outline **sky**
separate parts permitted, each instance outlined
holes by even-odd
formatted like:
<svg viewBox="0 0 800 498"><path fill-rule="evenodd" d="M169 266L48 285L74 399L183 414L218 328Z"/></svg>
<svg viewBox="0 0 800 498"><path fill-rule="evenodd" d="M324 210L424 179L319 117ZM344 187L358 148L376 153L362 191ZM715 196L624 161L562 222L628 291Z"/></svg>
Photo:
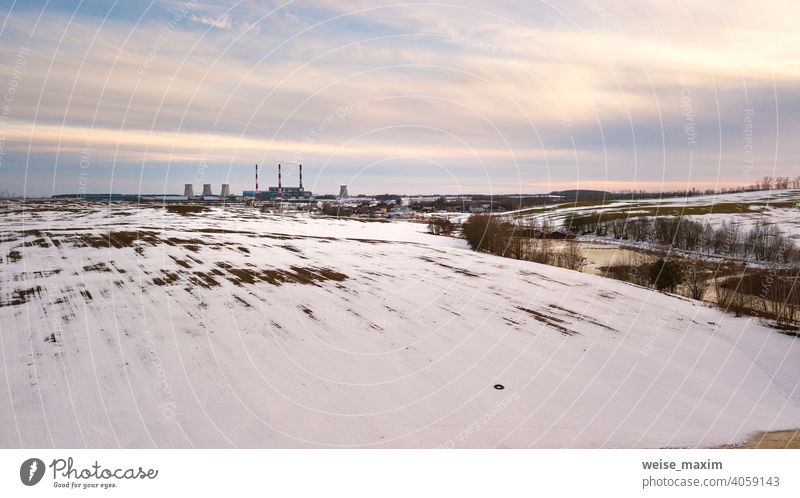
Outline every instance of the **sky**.
<svg viewBox="0 0 800 498"><path fill-rule="evenodd" d="M277 163L284 164L284 186L297 184L297 163L303 163L305 187L319 194L338 192L338 184L348 184L350 193L534 193L571 188L660 190L728 187L752 183L767 175L800 176L800 29L800 2L723 0L702 2L640 0L395 2L391 1L139 1L2 0L0 10L0 191L35 196L68 193L183 193L183 185L230 184L233 193L254 189L254 163L261 167L260 189L277 183Z"/></svg>

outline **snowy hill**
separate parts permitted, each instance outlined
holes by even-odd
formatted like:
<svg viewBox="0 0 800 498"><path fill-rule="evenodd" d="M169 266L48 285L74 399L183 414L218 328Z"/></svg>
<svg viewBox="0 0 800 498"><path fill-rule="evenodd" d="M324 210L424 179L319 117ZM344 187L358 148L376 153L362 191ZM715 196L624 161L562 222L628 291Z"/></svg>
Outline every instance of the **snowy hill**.
<svg viewBox="0 0 800 498"><path fill-rule="evenodd" d="M158 208L61 203L21 206L6 202L0 211L0 349L2 353L0 420L0 447L227 447L385 446L390 447L621 447L708 446L740 441L753 432L800 426L800 348L797 341L745 318L735 318L698 303L603 278L469 251L460 240L426 235L422 225L403 222L381 223L264 215L247 210L214 208L202 213L180 213Z"/></svg>

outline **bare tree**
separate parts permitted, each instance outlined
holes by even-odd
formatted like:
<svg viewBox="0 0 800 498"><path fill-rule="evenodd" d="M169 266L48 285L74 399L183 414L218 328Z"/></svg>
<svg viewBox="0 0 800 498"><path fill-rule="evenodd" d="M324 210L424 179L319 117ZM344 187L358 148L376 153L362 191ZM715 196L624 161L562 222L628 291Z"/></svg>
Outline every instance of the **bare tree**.
<svg viewBox="0 0 800 498"><path fill-rule="evenodd" d="M533 239L532 242L529 254L529 259L534 262L549 265L553 263L554 259L554 254L552 244L552 240L543 236L542 238Z"/></svg>
<svg viewBox="0 0 800 498"><path fill-rule="evenodd" d="M714 284L717 301L720 308L737 316L741 316L749 311L755 301L755 296L746 287L748 280L745 275L741 275L725 278L719 277L715 279Z"/></svg>
<svg viewBox="0 0 800 498"><path fill-rule="evenodd" d="M586 259L583 254L578 242L571 240L566 242L565 246L558 254L557 260L559 266L573 270L580 271L586 263Z"/></svg>
<svg viewBox="0 0 800 498"><path fill-rule="evenodd" d="M726 311L728 310L732 301L735 290L728 287L725 282L725 277L718 276L714 280L714 290L717 303L720 308Z"/></svg>
<svg viewBox="0 0 800 498"><path fill-rule="evenodd" d="M710 283L704 271L695 264L691 264L684 274L684 283L690 298L702 301L710 286Z"/></svg>
<svg viewBox="0 0 800 498"><path fill-rule="evenodd" d="M775 320L776 327L783 329L790 329L795 320L800 302L800 291L797 285L797 275L783 274L778 268L773 268L758 278L761 283L760 298L765 315Z"/></svg>

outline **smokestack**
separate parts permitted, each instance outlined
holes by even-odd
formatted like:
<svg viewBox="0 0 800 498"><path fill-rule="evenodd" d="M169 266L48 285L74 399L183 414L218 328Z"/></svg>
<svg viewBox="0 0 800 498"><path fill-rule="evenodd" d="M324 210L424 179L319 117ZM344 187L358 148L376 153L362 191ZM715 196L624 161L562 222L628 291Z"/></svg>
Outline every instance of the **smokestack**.
<svg viewBox="0 0 800 498"><path fill-rule="evenodd" d="M278 196L282 201L283 197L282 184L281 169L281 165L279 162L278 167Z"/></svg>
<svg viewBox="0 0 800 498"><path fill-rule="evenodd" d="M226 197L230 196L230 184L222 184L221 191L221 197Z"/></svg>
<svg viewBox="0 0 800 498"><path fill-rule="evenodd" d="M184 192L184 196L188 198L194 197L193 186L192 184L185 184Z"/></svg>
<svg viewBox="0 0 800 498"><path fill-rule="evenodd" d="M299 186L300 190L303 190L303 183L302 168L302 164L300 164L299 167Z"/></svg>
<svg viewBox="0 0 800 498"><path fill-rule="evenodd" d="M258 164L255 164L255 188L254 201L257 200L258 196L259 185L258 184Z"/></svg>
<svg viewBox="0 0 800 498"><path fill-rule="evenodd" d="M212 189L212 185L210 184L204 184L203 187L203 196L213 196Z"/></svg>

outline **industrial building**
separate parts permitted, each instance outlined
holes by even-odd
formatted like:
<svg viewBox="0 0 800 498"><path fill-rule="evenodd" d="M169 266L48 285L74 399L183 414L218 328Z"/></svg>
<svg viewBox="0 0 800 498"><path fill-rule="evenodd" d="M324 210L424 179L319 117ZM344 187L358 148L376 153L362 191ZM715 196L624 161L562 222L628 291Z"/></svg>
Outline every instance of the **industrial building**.
<svg viewBox="0 0 800 498"><path fill-rule="evenodd" d="M258 192L258 200L275 200L282 199L287 200L310 199L312 198L312 192L304 190L302 187L269 187L267 191L262 191ZM248 191L243 191L243 196L246 198L251 198L255 197L255 191L250 190Z"/></svg>
<svg viewBox="0 0 800 498"><path fill-rule="evenodd" d="M279 162L277 171L278 179L278 186L271 186L265 191L258 190L258 164L255 169L256 177L256 190L244 190L242 195L246 198L254 198L259 201L270 201L285 200L289 201L308 200L312 199L313 195L311 191L306 191L303 187L302 164L298 164L299 180L299 185L295 187L284 187L282 184L282 167Z"/></svg>
<svg viewBox="0 0 800 498"><path fill-rule="evenodd" d="M230 188L230 184L222 184L219 195L213 194L213 184L203 184L202 194L199 196L195 195L193 184L187 183L184 187L183 197L188 200L217 200L232 197Z"/></svg>

